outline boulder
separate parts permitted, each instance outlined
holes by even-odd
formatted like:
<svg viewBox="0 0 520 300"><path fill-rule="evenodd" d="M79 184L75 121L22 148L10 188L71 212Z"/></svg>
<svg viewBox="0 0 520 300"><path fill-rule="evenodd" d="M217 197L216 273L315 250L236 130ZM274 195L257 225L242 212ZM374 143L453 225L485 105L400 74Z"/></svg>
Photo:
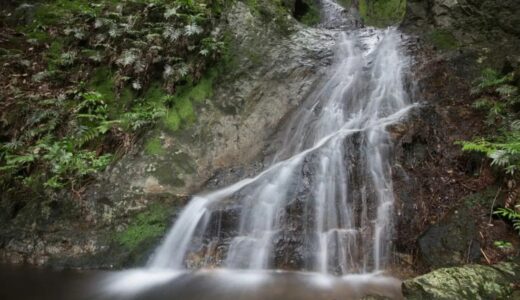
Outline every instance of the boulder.
<svg viewBox="0 0 520 300"><path fill-rule="evenodd" d="M476 238L476 230L475 221L469 209L463 208L464 209L455 210L450 213L444 218L426 230L419 238L419 248L422 261L430 268L435 268L460 265L470 262L474 262L480 258L480 246L479 242Z"/></svg>
<svg viewBox="0 0 520 300"><path fill-rule="evenodd" d="M505 262L492 266L478 265L468 265L460 267L446 268L439 269L432 272L403 282L402 289L404 297L411 300L418 299L438 300L459 299L519 299L513 297L519 293L514 289L520 281L520 265L516 262Z"/></svg>

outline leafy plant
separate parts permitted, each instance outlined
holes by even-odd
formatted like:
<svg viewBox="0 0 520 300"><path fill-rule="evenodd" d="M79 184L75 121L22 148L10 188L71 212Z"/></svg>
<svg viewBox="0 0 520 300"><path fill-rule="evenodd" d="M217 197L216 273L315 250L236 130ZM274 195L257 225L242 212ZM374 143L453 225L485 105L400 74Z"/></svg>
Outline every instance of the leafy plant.
<svg viewBox="0 0 520 300"><path fill-rule="evenodd" d="M494 241L493 245L498 248L501 249L511 249L512 247L512 243L507 241L497 240L498 241Z"/></svg>
<svg viewBox="0 0 520 300"><path fill-rule="evenodd" d="M481 76L477 80L477 84L473 87L472 92L474 94L478 94L484 92L487 88L500 87L504 84L506 84L512 81L513 77L513 73L502 75L498 72L489 68L487 68L482 71Z"/></svg>
<svg viewBox="0 0 520 300"><path fill-rule="evenodd" d="M136 131L147 126L151 126L155 124L159 120L163 118L166 114L166 110L163 105L153 104L145 104L143 103L133 108L131 112L126 113L123 115L122 122L129 128L134 131Z"/></svg>
<svg viewBox="0 0 520 300"><path fill-rule="evenodd" d="M514 229L520 232L520 213L519 213L512 209L508 208L499 208L494 211L494 214L498 215L512 221ZM515 206L519 208L519 205Z"/></svg>
<svg viewBox="0 0 520 300"><path fill-rule="evenodd" d="M151 1L133 0L116 1L110 0L84 1L54 0L39 2L32 23L16 28L23 51L9 59L18 62L4 65L18 66L4 71L5 93L0 96L7 106L6 116L15 116L4 126L4 113L0 125L2 129L0 151L0 188L14 190L22 188L38 192L69 187L77 187L105 168L113 158L114 153L123 153L143 131L159 124L170 130L176 130L196 119L196 106L212 95L213 79L207 76L209 68L227 52L224 34L213 30L223 9L232 0L178 0L174 1L156 0ZM25 51L26 43L30 44L32 51ZM278 14L285 20L286 12Z"/></svg>
<svg viewBox="0 0 520 300"><path fill-rule="evenodd" d="M479 152L484 154L492 160L491 165L502 168L508 174L515 175L520 168L520 119L518 113L517 106L520 102L520 95L517 87L511 85L513 78L513 74L501 75L496 71L489 69L485 69L473 88L472 93L480 97L474 103L475 108L482 110L487 112L486 125L496 128L496 134L486 138L480 137L473 140L460 142L464 151L470 151Z"/></svg>

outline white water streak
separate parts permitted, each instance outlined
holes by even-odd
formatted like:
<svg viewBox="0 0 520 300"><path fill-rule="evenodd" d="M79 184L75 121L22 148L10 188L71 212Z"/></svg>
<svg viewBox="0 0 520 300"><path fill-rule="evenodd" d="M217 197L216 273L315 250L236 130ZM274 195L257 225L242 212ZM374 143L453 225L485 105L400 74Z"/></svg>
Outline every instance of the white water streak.
<svg viewBox="0 0 520 300"><path fill-rule="evenodd" d="M324 273L344 274L377 271L384 267L388 252L392 229L393 191L389 164L390 138L386 128L400 121L412 107L404 87L404 75L410 63L400 50L402 35L395 29L380 30L366 29L347 34L342 32L338 42L337 59L325 84L311 96L288 124L283 144L274 159L272 165L255 177L245 179L217 191L194 197L186 207L149 263L150 268L183 269L187 255L192 249L194 240L202 240L211 214L223 200L239 201L242 208L240 224L236 235L229 244L225 264L229 268L264 269L273 268L274 249L273 238L276 234L288 230L288 216L285 209L291 201L299 200L296 194L304 189L309 195L305 204L311 213L303 226L308 229L303 250L313 262L305 268ZM303 168L311 170L308 174L302 175ZM301 182L309 182L307 187Z"/></svg>

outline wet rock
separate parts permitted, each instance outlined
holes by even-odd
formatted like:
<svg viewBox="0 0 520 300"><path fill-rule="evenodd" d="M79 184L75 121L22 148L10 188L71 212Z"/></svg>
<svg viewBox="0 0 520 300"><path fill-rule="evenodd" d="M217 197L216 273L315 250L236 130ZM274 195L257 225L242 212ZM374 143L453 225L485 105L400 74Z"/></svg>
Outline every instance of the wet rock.
<svg viewBox="0 0 520 300"><path fill-rule="evenodd" d="M436 268L448 266L453 266L475 261L480 258L480 245L478 241L474 216L471 215L471 210L463 208L452 212L447 216L437 223L431 226L419 239L419 249L422 260L431 268Z"/></svg>
<svg viewBox="0 0 520 300"><path fill-rule="evenodd" d="M287 270L300 270L305 268L306 264L310 261L306 255L304 244L305 242L305 235L294 231L286 231L282 232L278 232L273 238L274 256L273 266L277 268Z"/></svg>
<svg viewBox="0 0 520 300"><path fill-rule="evenodd" d="M237 229L240 228L240 218L241 206L236 204L232 204L212 212L207 227L208 229L205 234L208 237L217 237L220 239L228 239L237 235L238 234Z"/></svg>
<svg viewBox="0 0 520 300"><path fill-rule="evenodd" d="M334 35L325 30L305 28L279 10L278 6L269 0L261 9L266 12L279 12L274 18L264 18L239 1L222 11L222 22L215 25L215 32L225 32L229 39L232 62L214 83L210 95L197 106L197 121L175 132L164 128L148 132L141 143L102 174L81 193L71 195L61 194L57 206L45 200L33 207L8 207L0 218L7 226L0 228L0 261L74 266L103 267L127 265L143 259L153 245L151 240L142 241L142 245L127 249L114 241L114 237L126 232L140 212L144 212L155 203L167 203L172 207L183 205L187 196L205 189L215 189L228 182L256 174L261 167L263 151L270 143L270 138L287 114L294 110L311 90L331 62ZM236 206L222 207L219 218L224 240L236 233L227 231L237 221ZM218 171L246 165L243 173L237 172L219 178ZM226 245L218 244L205 247L208 252L222 253ZM57 241L60 237L68 241L63 246ZM41 241L42 245L34 248L35 240ZM162 16L161 11L152 11L153 15ZM38 220L33 227L27 220ZM70 237L69 231L77 232L75 237Z"/></svg>
<svg viewBox="0 0 520 300"><path fill-rule="evenodd" d="M406 299L414 300L429 299L427 300L470 299L518 299L512 297L513 290L520 281L520 265L515 262L505 262L493 266L475 265L468 265L460 267L448 268L442 268L416 278L404 281L402 285L403 294Z"/></svg>

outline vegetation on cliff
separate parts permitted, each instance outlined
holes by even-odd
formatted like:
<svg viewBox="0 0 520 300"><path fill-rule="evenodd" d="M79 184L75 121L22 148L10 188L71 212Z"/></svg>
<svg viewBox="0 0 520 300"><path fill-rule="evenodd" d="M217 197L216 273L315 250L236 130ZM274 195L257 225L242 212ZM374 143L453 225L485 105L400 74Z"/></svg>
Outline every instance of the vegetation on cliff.
<svg viewBox="0 0 520 300"><path fill-rule="evenodd" d="M232 63L233 58L227 47L230 38L220 25L223 11L233 4L233 0L204 1L182 0L169 1L163 0L83 1L50 0L27 4L15 3L17 8L2 11L0 22L3 28L0 43L0 62L5 70L0 75L1 92L0 137L0 185L3 190L51 191L68 187L77 191L98 172L135 145L142 133L155 126L174 132L195 122L197 107L212 95L213 86L219 73ZM267 5L261 0L247 0L247 4L253 13L278 23L281 30L287 27L289 9L302 22L311 25L320 20L316 1L272 1ZM156 153L152 140L145 147L147 152Z"/></svg>
<svg viewBox="0 0 520 300"><path fill-rule="evenodd" d="M406 0L359 0L359 12L365 24L371 26L384 27L398 24L403 20L406 9Z"/></svg>
<svg viewBox="0 0 520 300"><path fill-rule="evenodd" d="M132 147L136 138L147 128L159 123L172 130L176 130L195 119L194 106L210 95L211 79L203 79L207 69L219 59L225 48L222 34L214 30L220 14L229 1L193 1L189 0L169 1L70 1L57 0L19 6L14 17L4 16L2 23L9 26L2 31L7 40L2 45L1 62L5 69L0 79L2 86L2 126L0 154L1 183L3 190L23 188L38 190L42 188L79 188L89 176L106 167L112 159ZM21 23L19 15L27 17Z"/></svg>
<svg viewBox="0 0 520 300"><path fill-rule="evenodd" d="M493 129L492 133L487 137L480 137L471 142L463 142L463 149L466 151L475 151L483 153L491 159L491 164L504 169L505 172L511 175L515 175L520 168L520 117L518 108L520 104L520 95L517 88L514 84L514 73L503 75L491 69L485 69L472 92L479 97L474 104L475 108L482 110L486 113L485 123Z"/></svg>

